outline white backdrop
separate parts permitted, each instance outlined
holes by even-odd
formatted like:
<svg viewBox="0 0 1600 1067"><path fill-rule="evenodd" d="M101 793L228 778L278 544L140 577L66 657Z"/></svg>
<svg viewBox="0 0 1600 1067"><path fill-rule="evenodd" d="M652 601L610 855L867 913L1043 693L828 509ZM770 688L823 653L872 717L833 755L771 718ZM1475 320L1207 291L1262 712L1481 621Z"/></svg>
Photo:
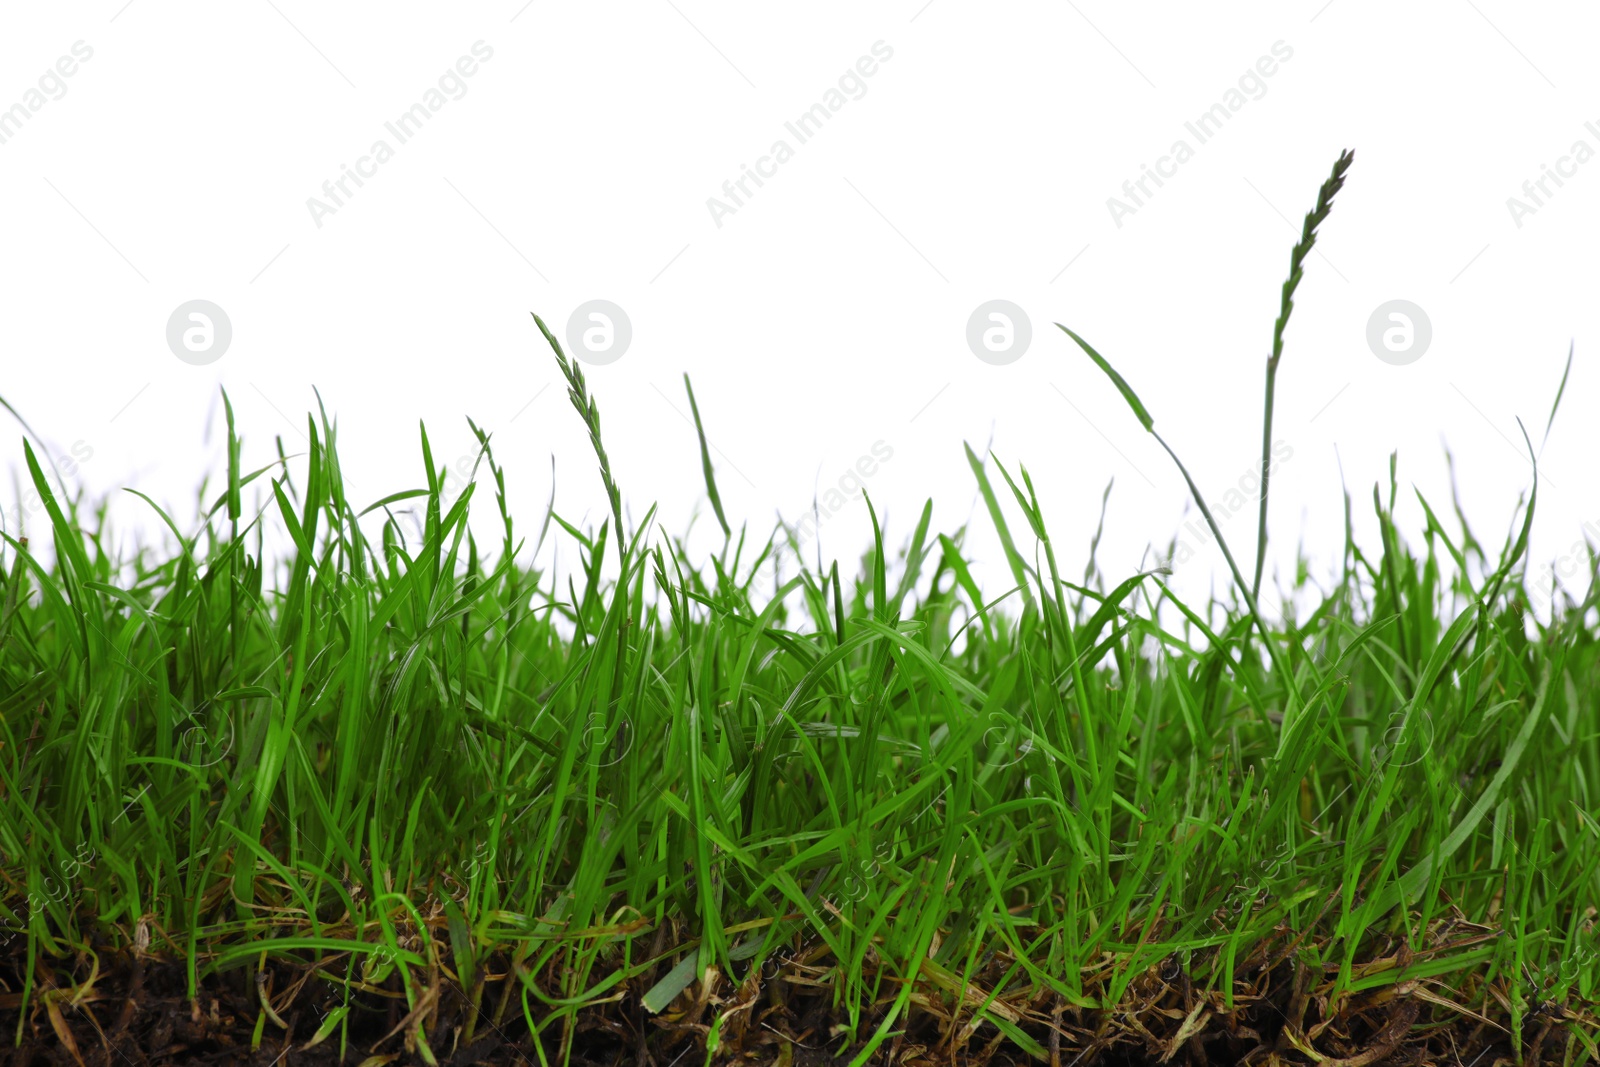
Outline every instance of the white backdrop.
<svg viewBox="0 0 1600 1067"><path fill-rule="evenodd" d="M1572 552L1586 522L1600 539L1595 460L1596 224L1600 190L1600 78L1588 51L1600 30L1594 5L1322 0L1232 5L928 1L754 5L702 0L371 5L100 0L73 5L6 5L0 21L0 193L6 205L1 392L61 456L67 481L95 496L133 485L191 516L195 486L221 459L219 384L234 398L249 468L270 460L274 434L298 452L315 385L338 420L352 494L364 502L422 483L416 422L426 420L441 464L472 451L465 415L493 431L518 512L532 521L548 496L553 453L558 511L598 523L605 509L586 443L529 311L563 335L580 304L605 299L625 311L632 341L613 362L586 366L619 480L635 517L657 501L666 531L685 528L702 482L681 376L692 374L730 516L765 534L777 513L794 520L832 486L848 497L822 525L823 554L853 560L870 535L855 483L863 480L898 542L929 495L942 530L966 521L975 494L961 442L1030 467L1069 574L1079 570L1107 479L1115 478L1102 563L1115 579L1193 519L1180 477L1099 373L1051 323L1072 325L1120 367L1215 503L1257 464L1262 372L1291 245L1340 149L1357 158L1306 272L1280 375L1276 434L1286 455L1273 486L1274 567L1290 567L1298 541L1325 568L1342 536L1341 468L1370 537L1371 490L1398 449L1403 522L1418 527L1412 484L1448 510L1445 445L1455 452L1464 505L1483 539L1497 544L1531 475L1516 417L1539 445L1570 342L1577 354L1562 413L1543 449L1535 556L1586 584ZM1432 341L1413 363L1393 366L1368 348L1368 318L1397 298L1423 309ZM1032 342L1019 359L995 366L968 348L968 317L997 298L1026 313ZM168 319L193 299L222 308L232 335L219 359L194 366L169 347ZM1173 577L1178 589L1203 594L1220 558L1200 544ZM1247 569L1255 542L1253 499L1223 525ZM158 534L135 497L117 494L123 530ZM974 543L998 584L997 550L985 536ZM2 414L12 468L22 429Z"/></svg>

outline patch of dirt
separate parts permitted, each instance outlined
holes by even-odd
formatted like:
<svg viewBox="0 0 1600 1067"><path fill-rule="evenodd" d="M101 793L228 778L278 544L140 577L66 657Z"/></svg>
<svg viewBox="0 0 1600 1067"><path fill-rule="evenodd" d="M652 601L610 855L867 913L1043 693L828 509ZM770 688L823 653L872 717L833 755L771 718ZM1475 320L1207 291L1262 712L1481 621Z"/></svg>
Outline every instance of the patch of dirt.
<svg viewBox="0 0 1600 1067"><path fill-rule="evenodd" d="M25 954L0 959L0 1062L18 1067L142 1067L171 1064L267 1065L538 1065L699 1067L714 1029L719 1063L806 1067L848 1062L862 1049L845 1038L823 953L813 948L747 973L736 986L713 970L655 1016L645 1011L640 998L670 965L617 987L609 999L562 1018L549 1003L572 994L551 978L512 980L510 960L492 959L467 991L439 964L427 975L412 971L410 997L395 972L374 986L363 982L343 953L300 966L281 961L209 974L191 1000L184 961L104 952L33 962L34 982L24 1001ZM1516 1062L1506 993L1479 987L1469 1005L1438 982L1400 981L1330 1004L1325 993L1332 976L1302 966L1281 946L1261 946L1237 966L1231 1006L1220 991L1201 989L1172 957L1136 977L1112 1011L1073 1007L1053 994L991 996L1000 960L966 982L930 960L895 1027L867 1062L912 1067L981 1067L1043 1062L1056 1067L1147 1067L1154 1064L1367 1067L1451 1064L1485 1067ZM1594 1039L1597 1018L1589 1008L1530 1002L1521 1021L1522 1064L1563 1063L1579 1052L1577 1032ZM862 1037L873 1035L903 987L886 972L878 1000L858 1023ZM1084 993L1094 998L1113 972L1109 957L1101 971L1082 975ZM1403 949L1358 968L1372 973L1410 962ZM540 1023L543 1057L531 1038L525 1009Z"/></svg>

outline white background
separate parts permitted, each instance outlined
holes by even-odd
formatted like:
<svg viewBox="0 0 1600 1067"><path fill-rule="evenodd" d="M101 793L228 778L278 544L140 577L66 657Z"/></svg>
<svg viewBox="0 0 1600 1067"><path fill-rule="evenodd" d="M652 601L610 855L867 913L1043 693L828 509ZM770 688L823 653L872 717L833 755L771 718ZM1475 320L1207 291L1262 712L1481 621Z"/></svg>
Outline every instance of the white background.
<svg viewBox="0 0 1600 1067"><path fill-rule="evenodd" d="M465 415L493 431L515 506L531 532L554 482L559 513L598 524L605 511L590 452L529 311L561 333L577 304L602 297L627 309L635 336L623 359L587 369L619 481L635 518L656 501L666 532L684 530L702 492L681 374L693 376L729 515L764 538L777 514L794 520L880 440L894 451L867 485L897 544L931 495L940 530L966 522L975 494L961 442L1029 466L1068 574L1078 574L1107 480L1115 477L1101 563L1115 581L1186 522L1183 482L1101 375L1051 323L1070 324L1119 366L1212 500L1247 476L1259 456L1262 373L1291 245L1336 155L1350 146L1357 160L1307 269L1280 374L1276 433L1294 452L1273 483L1274 566L1291 567L1297 542L1327 571L1342 535L1341 471L1370 545L1372 489L1398 450L1402 522L1420 525L1413 485L1448 512L1447 445L1456 457L1463 503L1481 538L1497 546L1531 477L1516 417L1539 445L1570 342L1577 354L1563 409L1543 450L1535 560L1561 558L1600 513L1595 473L1596 228L1600 159L1584 165L1518 227L1506 202L1583 139L1600 151L1594 5L1457 0L1400 5L1358 0L1234 4L813 3L783 7L690 0L396 5L98 0L78 5L6 5L0 19L0 109L18 103L78 40L94 53L0 148L4 228L1 392L56 451L93 452L67 476L91 498L111 493L122 532L160 536L132 485L192 518L196 485L222 461L218 385L234 399L249 469L271 460L275 434L298 452L315 385L338 421L351 494L363 503L422 483L417 420L426 420L440 464L472 452ZM167 316L195 297L217 302L232 319L232 347L209 367L181 363L166 346ZM1033 345L1017 363L991 367L966 347L967 317L991 298L1014 300L1032 319ZM1432 347L1409 367L1381 363L1364 340L1369 314L1395 297L1415 301L1432 319ZM385 130L481 40L494 54L406 145ZM785 130L880 41L894 53L808 144ZM1185 130L1281 40L1293 54L1205 145ZM718 227L706 203L781 138L795 157ZM1119 227L1106 204L1181 137L1196 154ZM318 227L306 203L382 138L395 156ZM853 561L870 534L857 501L823 526L823 554ZM1176 589L1203 596L1221 560L1208 550L1173 575ZM1255 544L1253 505L1223 526L1247 570ZM997 588L999 555L987 535L972 542ZM6 463L19 461L21 428L3 413Z"/></svg>

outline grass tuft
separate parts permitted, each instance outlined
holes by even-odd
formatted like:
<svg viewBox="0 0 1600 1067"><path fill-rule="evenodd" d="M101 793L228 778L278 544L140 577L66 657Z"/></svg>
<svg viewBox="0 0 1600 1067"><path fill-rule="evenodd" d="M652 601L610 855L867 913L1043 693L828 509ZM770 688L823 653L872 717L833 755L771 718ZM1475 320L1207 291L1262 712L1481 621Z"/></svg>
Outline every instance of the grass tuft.
<svg viewBox="0 0 1600 1067"><path fill-rule="evenodd" d="M966 530L936 531L930 502L902 552L875 534L859 575L805 563L781 527L759 543L726 521L693 392L695 442L724 547L703 565L646 520L628 530L588 383L537 315L589 436L612 512L596 532L547 511L530 550L512 520L511 483L480 427L478 465L495 486L497 552L481 550L469 524L475 486L450 499L422 430L419 481L364 506L346 498L335 425L308 420L309 451L250 469L229 406L227 484L163 545L114 556L100 510L53 492L30 443L21 450L55 546L42 555L19 530L0 537L0 1023L27 1055L332 1061L899 1063L1165 1063L1596 1062L1600 981L1600 651L1597 591L1534 618L1525 579L1537 481L1499 549L1445 523L1419 494L1426 532L1412 545L1396 528L1396 479L1372 492L1377 542L1347 541L1325 588L1304 559L1270 614L1238 565L1177 454L1162 438L1224 550L1238 595L1188 604L1151 571L1104 583L1065 581L1029 470L966 452L1016 585L984 599L965 554ZM1348 153L1319 197L1292 262L1278 340L1305 254L1341 183ZM1068 329L1153 435L1154 418L1113 364ZM534 563L547 532L576 549L561 572ZM284 558L264 553L266 525L289 534Z"/></svg>

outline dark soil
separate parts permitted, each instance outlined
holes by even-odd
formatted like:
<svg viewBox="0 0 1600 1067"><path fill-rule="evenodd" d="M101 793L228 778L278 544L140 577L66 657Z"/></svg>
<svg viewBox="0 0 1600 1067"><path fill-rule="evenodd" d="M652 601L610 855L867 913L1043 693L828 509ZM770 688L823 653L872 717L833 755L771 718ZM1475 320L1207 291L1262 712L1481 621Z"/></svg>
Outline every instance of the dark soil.
<svg viewBox="0 0 1600 1067"><path fill-rule="evenodd" d="M381 987L350 992L344 1053L338 1028L322 1043L308 1047L329 1012L346 1002L344 963L296 968L279 963L209 975L191 1000L182 960L100 957L35 962L35 982L23 1011L22 974L27 960L13 956L0 966L0 1064L135 1067L163 1064L366 1065L426 1063L396 975ZM1303 1047L1314 1048L1324 1067L1439 1064L1483 1067L1516 1062L1508 1028L1417 996L1417 982L1348 1001L1333 1020L1323 1019L1310 972L1286 964L1239 975L1234 1011L1221 1010L1220 996L1197 990L1171 961L1132 984L1117 1011L1072 1010L1059 1002L1009 1002L1004 1005L1056 1067L1152 1065L1312 1064ZM724 1016L716 1062L803 1067L846 1062L859 1050L840 1035L831 990L775 964L733 988L725 980L708 991L694 985L660 1015L648 1015L638 999L648 984L629 985L620 999L584 1010L567 1031L558 1021L542 1033L544 1062L615 1066L700 1067L712 1021ZM516 988L508 992L504 963L479 979L478 1009L449 976L434 976L437 995L418 985L421 1020L437 1064L539 1065ZM971 1010L954 1017L955 996L920 986L911 1011L869 1062L923 1067L1038 1063L987 1021L970 1030ZM1574 1052L1568 1021L1591 1033L1592 1015L1536 1003L1522 1022L1523 1064L1561 1063ZM861 1034L871 1036L883 1015L862 1019ZM529 1002L541 1023L549 1009L532 996ZM885 980L884 1009L899 990ZM263 999L277 1017L263 1019Z"/></svg>

